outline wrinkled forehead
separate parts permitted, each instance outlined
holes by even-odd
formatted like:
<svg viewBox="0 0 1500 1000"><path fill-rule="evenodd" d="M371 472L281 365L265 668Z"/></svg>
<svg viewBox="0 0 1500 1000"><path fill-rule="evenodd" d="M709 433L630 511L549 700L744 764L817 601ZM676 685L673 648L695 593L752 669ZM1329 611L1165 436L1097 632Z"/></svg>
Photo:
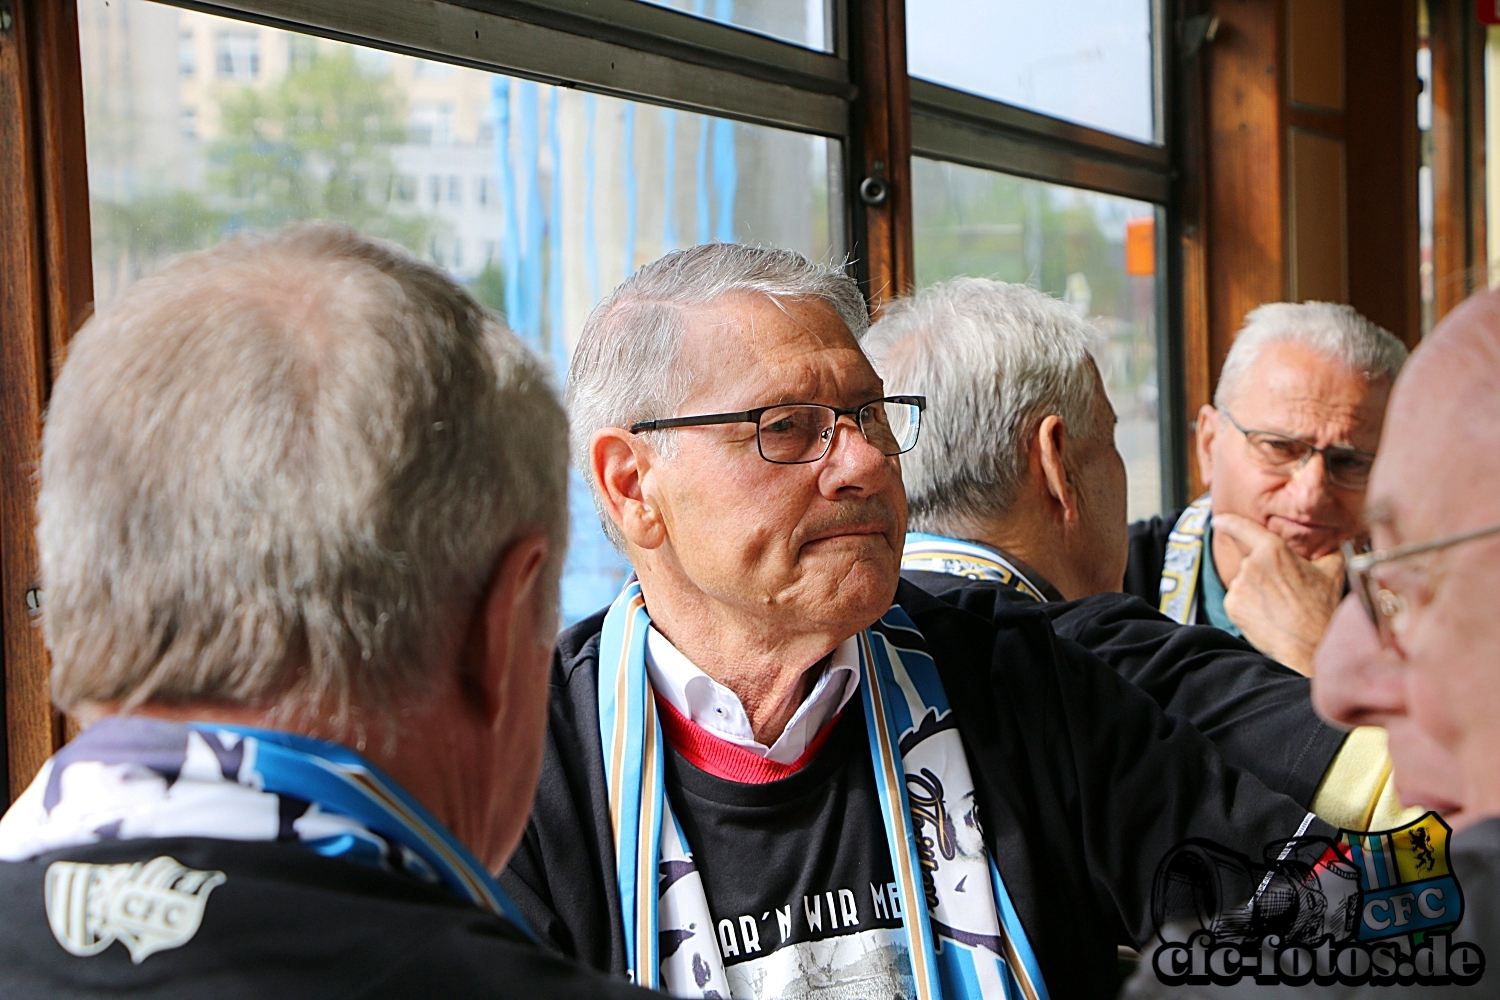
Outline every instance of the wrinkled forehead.
<svg viewBox="0 0 1500 1000"><path fill-rule="evenodd" d="M861 396L861 402L879 395L881 383L864 352L846 324L828 303L818 298L776 299L756 293L734 292L688 310L679 361L688 380L690 405L710 401L727 408L744 408L784 401L846 402L846 396Z"/></svg>
<svg viewBox="0 0 1500 1000"><path fill-rule="evenodd" d="M1293 341L1267 343L1256 356L1236 385L1231 386L1230 402L1244 405L1263 401L1269 405L1293 405L1306 402L1352 407L1374 405L1382 412L1390 386L1387 380L1358 371L1339 358Z"/></svg>
<svg viewBox="0 0 1500 1000"><path fill-rule="evenodd" d="M1291 341L1267 344L1242 376L1228 388L1224 402L1236 420L1247 428L1277 432L1327 445L1349 445L1369 451L1375 450L1391 387L1389 380L1357 371L1340 359Z"/></svg>

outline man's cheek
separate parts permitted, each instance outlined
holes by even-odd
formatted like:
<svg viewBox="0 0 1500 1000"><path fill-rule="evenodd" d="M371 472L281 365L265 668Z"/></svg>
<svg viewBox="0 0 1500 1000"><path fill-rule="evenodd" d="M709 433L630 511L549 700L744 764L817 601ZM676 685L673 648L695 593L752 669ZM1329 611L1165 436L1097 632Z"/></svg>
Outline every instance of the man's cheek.
<svg viewBox="0 0 1500 1000"><path fill-rule="evenodd" d="M1463 676L1462 660L1451 661L1450 669L1432 671L1424 668L1432 665L1432 658L1442 655L1440 650L1422 648L1419 636L1413 636L1407 650L1408 668L1406 676L1407 698L1413 719L1431 739L1448 751L1454 750L1461 741L1463 727L1457 715L1466 701L1464 690L1466 685L1454 682Z"/></svg>

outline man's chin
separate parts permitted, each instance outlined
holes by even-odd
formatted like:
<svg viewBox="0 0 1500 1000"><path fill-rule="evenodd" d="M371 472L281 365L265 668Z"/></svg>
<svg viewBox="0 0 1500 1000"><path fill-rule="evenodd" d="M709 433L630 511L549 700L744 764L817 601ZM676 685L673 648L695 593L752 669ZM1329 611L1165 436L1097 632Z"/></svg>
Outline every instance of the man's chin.
<svg viewBox="0 0 1500 1000"><path fill-rule="evenodd" d="M801 591L808 596L804 599L818 602L831 611L837 609L839 618L870 619L859 627L870 624L888 609L893 599L899 580L899 560L883 544L879 550L851 558L846 552L841 559L813 559L813 565L805 567Z"/></svg>
<svg viewBox="0 0 1500 1000"><path fill-rule="evenodd" d="M1454 775L1442 773L1443 763L1439 757L1430 758L1421 751L1426 748L1410 746L1410 737L1397 744L1406 735L1399 730L1392 737L1392 777L1400 802L1404 808L1418 806L1438 812L1455 831L1472 824L1473 820L1458 800L1459 796L1456 788L1450 788ZM1435 786L1445 788L1442 792L1437 791Z"/></svg>

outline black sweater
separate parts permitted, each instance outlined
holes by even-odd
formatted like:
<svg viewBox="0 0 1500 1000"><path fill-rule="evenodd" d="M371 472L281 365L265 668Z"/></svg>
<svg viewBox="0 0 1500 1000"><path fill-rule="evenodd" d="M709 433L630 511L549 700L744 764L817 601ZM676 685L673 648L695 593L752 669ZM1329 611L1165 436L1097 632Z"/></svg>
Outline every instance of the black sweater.
<svg viewBox="0 0 1500 1000"><path fill-rule="evenodd" d="M1212 626L1180 626L1135 597L1114 592L1075 600L1038 604L1014 588L998 583L981 583L943 574L907 571L902 577L932 594L952 594L952 601L966 607L977 601L981 614L991 600L1037 608L1049 617L1058 635L1082 645L1151 697L1166 712L1186 719L1213 741L1228 764L1256 775L1263 783L1309 807L1326 770L1342 746L1347 733L1323 722L1312 709L1310 679L1259 653L1246 642Z"/></svg>
<svg viewBox="0 0 1500 1000"><path fill-rule="evenodd" d="M1065 998L1113 995L1118 944L1139 946L1151 935L1151 889L1158 862L1175 844L1189 837L1205 837L1257 858L1268 842L1293 835L1306 817L1303 807L1226 764L1212 743L1192 726L1163 713L1153 700L1081 647L1056 636L1044 611L996 602L991 591L966 611L903 582L895 595L927 640L967 749L985 838L1021 918L1052 996ZM621 973L625 964L597 714L597 656L602 612L563 632L554 655L550 724L532 822L501 882L546 942L596 968ZM1315 820L1309 833L1332 834Z"/></svg>
<svg viewBox="0 0 1500 1000"><path fill-rule="evenodd" d="M317 1000L431 997L497 1000L645 1000L650 994L546 953L505 920L412 877L317 855L299 846L272 842L242 842L204 838L111 841L53 852L27 861L0 862L0 998L103 997ZM203 903L201 925L184 941L133 962L124 942L115 941L96 954L81 957L64 949L52 931L45 893L48 868L58 860L110 866L149 861L166 855L193 870L221 872L225 879ZM83 927L85 905L92 925L112 894L106 884L96 882L88 900L73 900L72 921ZM53 911L67 902L53 898Z"/></svg>

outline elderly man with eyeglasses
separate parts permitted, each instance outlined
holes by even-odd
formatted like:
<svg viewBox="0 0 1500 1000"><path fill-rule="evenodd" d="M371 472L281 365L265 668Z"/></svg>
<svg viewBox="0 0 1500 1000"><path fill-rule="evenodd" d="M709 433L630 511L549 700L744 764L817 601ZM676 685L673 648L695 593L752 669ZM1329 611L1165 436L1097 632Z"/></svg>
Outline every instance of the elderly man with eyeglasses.
<svg viewBox="0 0 1500 1000"><path fill-rule="evenodd" d="M925 399L889 394L858 343L869 322L858 287L840 271L780 250L714 244L670 254L632 276L593 312L576 346L568 384L574 451L607 528L636 570L615 603L562 633L554 659L551 715L541 781L529 829L502 882L546 943L593 966L679 996L772 1000L799 996L943 999L1113 996L1118 946L1138 946L1153 933L1151 893L1158 862L1184 838L1204 837L1257 857L1269 841L1332 830L1295 803L1226 765L1210 742L1082 648L1056 636L1043 613L1008 605L967 612L899 580L907 513L899 457L916 443Z"/></svg>
<svg viewBox="0 0 1500 1000"><path fill-rule="evenodd" d="M1275 303L1252 310L1227 356L1213 402L1199 410L1196 438L1199 473L1210 492L1181 512L1132 524L1125 590L1155 604L1176 621L1211 624L1244 637L1268 655L1304 673L1311 673L1313 653L1343 592L1341 544L1363 536L1360 513L1390 388L1408 354L1401 342L1345 305Z"/></svg>

